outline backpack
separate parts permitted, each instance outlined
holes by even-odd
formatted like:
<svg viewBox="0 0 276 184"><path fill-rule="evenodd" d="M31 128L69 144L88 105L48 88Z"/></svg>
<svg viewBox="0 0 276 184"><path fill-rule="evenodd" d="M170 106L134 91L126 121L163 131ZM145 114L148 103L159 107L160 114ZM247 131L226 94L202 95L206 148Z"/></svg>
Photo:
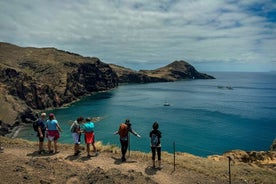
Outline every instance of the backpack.
<svg viewBox="0 0 276 184"><path fill-rule="evenodd" d="M39 119L35 120L33 122L33 128L35 132L38 132L38 123Z"/></svg>
<svg viewBox="0 0 276 184"><path fill-rule="evenodd" d="M119 128L118 134L119 134L121 138L124 137L126 137L128 134L128 126L124 123L122 123Z"/></svg>
<svg viewBox="0 0 276 184"><path fill-rule="evenodd" d="M76 133L78 128L78 125L76 121L74 121L70 128L71 133Z"/></svg>
<svg viewBox="0 0 276 184"><path fill-rule="evenodd" d="M156 134L152 133L151 138L151 144L153 147L157 147L158 145L158 136Z"/></svg>

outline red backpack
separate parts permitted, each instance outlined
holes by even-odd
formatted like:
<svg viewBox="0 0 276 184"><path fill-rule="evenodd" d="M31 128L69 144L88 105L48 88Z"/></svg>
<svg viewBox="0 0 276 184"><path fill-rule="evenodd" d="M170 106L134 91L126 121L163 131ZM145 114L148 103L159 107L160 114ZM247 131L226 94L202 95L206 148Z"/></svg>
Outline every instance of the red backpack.
<svg viewBox="0 0 276 184"><path fill-rule="evenodd" d="M121 138L126 137L128 134L128 125L127 125L124 123L122 123L119 128L118 134L119 134Z"/></svg>

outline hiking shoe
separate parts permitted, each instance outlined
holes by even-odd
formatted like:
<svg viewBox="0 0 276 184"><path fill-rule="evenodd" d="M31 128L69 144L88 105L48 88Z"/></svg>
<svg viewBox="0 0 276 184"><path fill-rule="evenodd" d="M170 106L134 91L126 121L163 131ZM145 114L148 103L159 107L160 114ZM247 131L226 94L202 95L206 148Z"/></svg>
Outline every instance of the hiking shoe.
<svg viewBox="0 0 276 184"><path fill-rule="evenodd" d="M42 150L38 151L38 154L42 154L45 153L45 150Z"/></svg>
<svg viewBox="0 0 276 184"><path fill-rule="evenodd" d="M74 153L74 156L78 156L79 155L81 151L78 151Z"/></svg>
<svg viewBox="0 0 276 184"><path fill-rule="evenodd" d="M122 157L121 161L124 162L126 162L126 158Z"/></svg>

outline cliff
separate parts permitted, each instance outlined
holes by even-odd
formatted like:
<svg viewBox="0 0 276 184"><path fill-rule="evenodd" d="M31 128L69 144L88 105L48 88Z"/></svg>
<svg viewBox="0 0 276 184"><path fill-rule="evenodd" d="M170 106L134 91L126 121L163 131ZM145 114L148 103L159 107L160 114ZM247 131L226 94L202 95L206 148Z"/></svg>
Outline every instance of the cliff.
<svg viewBox="0 0 276 184"><path fill-rule="evenodd" d="M118 78L115 72L106 64L102 62L97 58L83 57L79 55L62 51L52 48L24 48L5 43L0 43L0 100L1 104L0 123L1 128L0 135L8 134L12 128L22 122L28 123L28 119L34 119L34 115L33 110L37 110L60 107L64 105L80 98L81 96L88 95L94 92L111 89L118 86Z"/></svg>
<svg viewBox="0 0 276 184"><path fill-rule="evenodd" d="M0 99L1 105L0 110L0 135L5 135L12 132L10 131L21 123L29 123L35 119L35 111L50 108L58 108L79 99L83 96L92 94L95 92L107 90L117 87L119 83L138 83L161 82L167 82L185 79L213 79L213 77L206 74L199 73L193 66L184 61L176 61L164 67L154 70L143 70L137 71L111 64L107 64L94 57L84 57L77 54L64 51L53 48L43 48L21 47L7 43L0 42Z"/></svg>
<svg viewBox="0 0 276 184"><path fill-rule="evenodd" d="M119 82L122 83L139 83L160 82L171 82L179 80L188 79L214 79L214 77L209 75L198 72L194 67L185 61L175 61L170 64L166 66L153 70L145 70L135 71L128 68L126 68L119 66L111 64L110 66L117 74L119 78Z"/></svg>

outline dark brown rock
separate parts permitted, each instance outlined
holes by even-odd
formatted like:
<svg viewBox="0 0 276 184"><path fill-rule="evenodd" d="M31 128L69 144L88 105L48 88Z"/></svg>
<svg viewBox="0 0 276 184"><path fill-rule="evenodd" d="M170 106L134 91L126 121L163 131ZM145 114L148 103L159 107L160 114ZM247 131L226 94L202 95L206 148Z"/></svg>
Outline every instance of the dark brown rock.
<svg viewBox="0 0 276 184"><path fill-rule="evenodd" d="M118 77L108 65L102 62L97 58L83 57L77 54L62 51L52 48L24 48L5 43L0 43L0 102L5 108L1 109L0 118L1 122L1 134L10 133L11 129L15 124L15 122L22 122L29 123L28 119L34 120L35 112L47 108L52 108L59 107L78 99L85 95L89 95L95 92L111 89L118 85Z"/></svg>

